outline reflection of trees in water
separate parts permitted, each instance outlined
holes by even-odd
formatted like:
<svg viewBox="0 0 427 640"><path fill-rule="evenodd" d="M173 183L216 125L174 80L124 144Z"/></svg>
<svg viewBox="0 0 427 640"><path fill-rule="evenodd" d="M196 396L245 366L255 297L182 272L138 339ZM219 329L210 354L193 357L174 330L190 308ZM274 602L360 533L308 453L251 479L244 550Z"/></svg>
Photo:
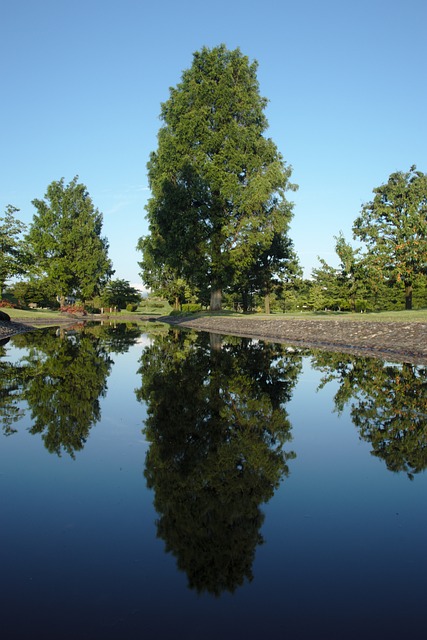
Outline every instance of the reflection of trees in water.
<svg viewBox="0 0 427 640"><path fill-rule="evenodd" d="M67 328L42 330L14 336L14 345L28 350L16 365L0 360L0 416L2 420L4 433L14 433L12 424L20 419L24 413L25 402L30 412L33 422L29 431L33 434L41 433L47 450L60 456L63 450L73 457L75 452L83 448L91 428L100 418L100 398L105 395L108 377L113 363L109 353L125 353L141 334L141 330L135 325L119 324L113 327L97 324L77 324L73 329Z"/></svg>
<svg viewBox="0 0 427 640"><path fill-rule="evenodd" d="M141 360L142 387L137 392L138 399L147 401L148 416L144 433L151 445L147 454L145 474L148 486L155 490L155 507L160 517L157 523L158 533L166 542L166 549L176 555L179 568L187 573L190 587L218 595L224 590L233 591L246 580L252 580L252 566L257 545L263 542L260 530L264 517L259 506L270 499L280 482L288 473L287 461L295 455L285 452L282 445L290 439L290 425L283 404L289 401L301 367L301 360L296 357L285 357L283 347L235 339L225 342L221 350L210 348L208 336L172 331L167 337L156 341L144 351Z"/></svg>
<svg viewBox="0 0 427 640"><path fill-rule="evenodd" d="M25 378L25 367L19 363L17 364L4 360L6 354L5 345L10 341L8 339L0 341L0 420L2 424L3 434L10 435L17 431L13 425L21 419L25 413L24 409L20 405L20 400L23 381Z"/></svg>
<svg viewBox="0 0 427 640"><path fill-rule="evenodd" d="M337 380L340 386L335 396L335 406L338 411L342 411L345 405L351 402L351 417L362 438L372 444L372 454L384 460L389 470L396 472L405 471L412 480L414 475L427 468L427 368L407 363L401 364L391 364L370 358L359 358L341 354L317 353L314 359L314 366L324 372L321 386L332 380Z"/></svg>
<svg viewBox="0 0 427 640"><path fill-rule="evenodd" d="M61 455L62 450L74 457L74 452L82 449L88 436L90 429L100 418L100 397L104 396L107 387L106 382L113 364L100 339L83 329L61 339L47 332L37 333L24 360L32 374L28 379L25 389L24 396L30 410L33 423L30 430L32 434L40 433L49 452Z"/></svg>

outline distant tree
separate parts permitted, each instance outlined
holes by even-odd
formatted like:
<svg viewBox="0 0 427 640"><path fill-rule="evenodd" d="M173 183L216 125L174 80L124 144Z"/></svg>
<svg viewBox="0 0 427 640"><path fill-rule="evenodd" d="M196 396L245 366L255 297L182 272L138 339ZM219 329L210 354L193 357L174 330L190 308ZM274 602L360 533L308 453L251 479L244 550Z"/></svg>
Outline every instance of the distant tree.
<svg viewBox="0 0 427 640"><path fill-rule="evenodd" d="M367 243L371 263L387 277L396 282L403 282L405 287L405 308L411 310L414 279L420 274L427 275L427 175L417 170L413 165L407 173L397 172L391 174L386 184L374 189L374 199L363 206L361 214L355 221L353 227L354 236Z"/></svg>
<svg viewBox="0 0 427 640"><path fill-rule="evenodd" d="M102 226L102 214L95 208L85 185L78 182L77 175L68 185L64 186L64 179L52 182L48 187L44 200L35 199L32 203L38 211L34 216L26 239L34 256L34 270L36 275L46 278L49 283L55 287L56 294L62 302L67 295L72 294L83 300L91 298L108 280L114 272L108 254L108 241L101 236Z"/></svg>
<svg viewBox="0 0 427 640"><path fill-rule="evenodd" d="M271 296L275 293L280 296L283 290L285 283L302 274L298 259L294 250L292 241L286 234L275 233L269 246L258 254L257 261L246 270L240 273L240 277L235 286L241 293L243 311L248 310L249 291L258 293L263 299L265 313L270 314Z"/></svg>
<svg viewBox="0 0 427 640"><path fill-rule="evenodd" d="M156 266L170 268L193 287L202 290L210 289L210 305L212 310L221 308L222 289L233 283L236 274L255 265L260 255L270 247L275 236L286 234L292 214L292 205L284 198L285 190L295 187L289 183L291 172L272 140L264 137L267 123L264 111L268 100L260 96L256 74L257 66L238 50L230 51L223 45L211 49L205 48L194 54L192 67L183 73L181 83L170 91L170 97L162 106L161 117L164 123L158 134L158 149L151 156L148 166L149 181L152 195L147 206L150 235L150 243L140 242L139 247L144 253L142 277L144 281L147 267L147 253Z"/></svg>
<svg viewBox="0 0 427 640"><path fill-rule="evenodd" d="M115 280L111 280L106 286L103 292L102 297L106 305L119 308L120 309L125 308L127 304L139 303L141 299L141 295L139 291L130 285L129 281L122 279L117 279Z"/></svg>
<svg viewBox="0 0 427 640"><path fill-rule="evenodd" d="M28 256L22 236L26 229L26 225L17 219L15 215L19 210L11 205L7 205L4 217L0 217L0 300L1 300L6 281L11 277L24 274L28 268Z"/></svg>
<svg viewBox="0 0 427 640"><path fill-rule="evenodd" d="M14 285L9 288L15 299L28 306L29 303L34 303L41 307L57 307L58 305L54 288L50 282L42 279L35 279L33 280L16 282Z"/></svg>

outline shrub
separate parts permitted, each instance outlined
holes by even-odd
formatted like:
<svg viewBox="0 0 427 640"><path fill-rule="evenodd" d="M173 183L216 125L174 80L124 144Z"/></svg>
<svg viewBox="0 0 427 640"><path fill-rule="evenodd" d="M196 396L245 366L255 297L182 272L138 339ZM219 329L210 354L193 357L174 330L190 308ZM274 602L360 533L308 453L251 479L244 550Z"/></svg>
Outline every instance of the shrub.
<svg viewBox="0 0 427 640"><path fill-rule="evenodd" d="M138 307L138 304L132 303L128 303L126 306L126 310L129 312L133 312L137 311Z"/></svg>
<svg viewBox="0 0 427 640"><path fill-rule="evenodd" d="M4 321L9 322L10 320L10 316L6 313L2 311L0 311L0 321Z"/></svg>
<svg viewBox="0 0 427 640"><path fill-rule="evenodd" d="M13 303L8 300L1 300L0 303L0 308L17 308L18 305L17 305Z"/></svg>

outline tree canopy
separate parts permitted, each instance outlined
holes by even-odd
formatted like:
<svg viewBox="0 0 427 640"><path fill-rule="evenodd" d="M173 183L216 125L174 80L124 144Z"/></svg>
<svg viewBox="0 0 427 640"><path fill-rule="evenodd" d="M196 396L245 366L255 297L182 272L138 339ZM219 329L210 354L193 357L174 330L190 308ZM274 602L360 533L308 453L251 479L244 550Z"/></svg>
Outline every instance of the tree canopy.
<svg viewBox="0 0 427 640"><path fill-rule="evenodd" d="M364 205L360 215L355 221L353 228L354 236L367 243L369 263L385 277L397 282L403 282L405 286L405 309L412 309L412 293L414 280L418 275L427 275L427 176L412 166L408 173L396 172L391 174L387 183L373 190L374 196L373 200Z"/></svg>
<svg viewBox="0 0 427 640"><path fill-rule="evenodd" d="M141 238L137 247L144 253L141 264L143 280L147 267L153 274L153 266L168 268L196 289L210 290L211 309L220 308L222 290L258 264L260 258L271 246L275 237L286 235L292 214L292 204L285 199L285 190L296 187L290 184L291 167L287 166L273 141L263 136L268 126L264 111L268 100L260 96L257 75L257 63L249 61L238 49L230 51L221 45L212 49L204 48L194 54L192 66L183 73L181 82L170 90L170 97L161 107L162 126L158 135L158 150L152 153L148 165L148 175L152 196L147 205L150 239Z"/></svg>
<svg viewBox="0 0 427 640"><path fill-rule="evenodd" d="M77 175L68 185L64 185L64 178L49 185L44 200L35 199L31 202L37 210L26 239L34 256L34 272L39 277L45 278L60 300L69 295L74 295L84 300L89 299L104 285L114 272L108 254L108 241L101 236L102 226L102 214L95 208L85 185L78 182Z"/></svg>

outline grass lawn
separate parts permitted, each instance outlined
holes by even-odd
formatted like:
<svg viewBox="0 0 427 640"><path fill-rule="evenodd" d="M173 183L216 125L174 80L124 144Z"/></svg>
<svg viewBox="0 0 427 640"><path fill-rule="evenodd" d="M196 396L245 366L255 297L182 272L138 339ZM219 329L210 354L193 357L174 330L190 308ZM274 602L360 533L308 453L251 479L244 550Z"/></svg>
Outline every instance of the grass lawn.
<svg viewBox="0 0 427 640"><path fill-rule="evenodd" d="M219 312L205 312L194 314L194 317L231 317L236 320L240 318L259 320L298 319L357 321L369 321L376 322L380 321L409 322L427 322L427 309L407 311L387 311L375 313L350 313L328 312L302 312L275 313L268 315L260 313L244 314L226 310ZM25 320L29 323L36 321L60 319L61 315L58 311L40 309L32 310L23 310L11 308L3 309L12 319L17 318ZM139 315L144 314L160 316L169 314L171 308L167 304L160 309L159 306L144 305L135 312L131 313L123 311L114 315L116 320L120 320L120 316L135 316L136 321Z"/></svg>

